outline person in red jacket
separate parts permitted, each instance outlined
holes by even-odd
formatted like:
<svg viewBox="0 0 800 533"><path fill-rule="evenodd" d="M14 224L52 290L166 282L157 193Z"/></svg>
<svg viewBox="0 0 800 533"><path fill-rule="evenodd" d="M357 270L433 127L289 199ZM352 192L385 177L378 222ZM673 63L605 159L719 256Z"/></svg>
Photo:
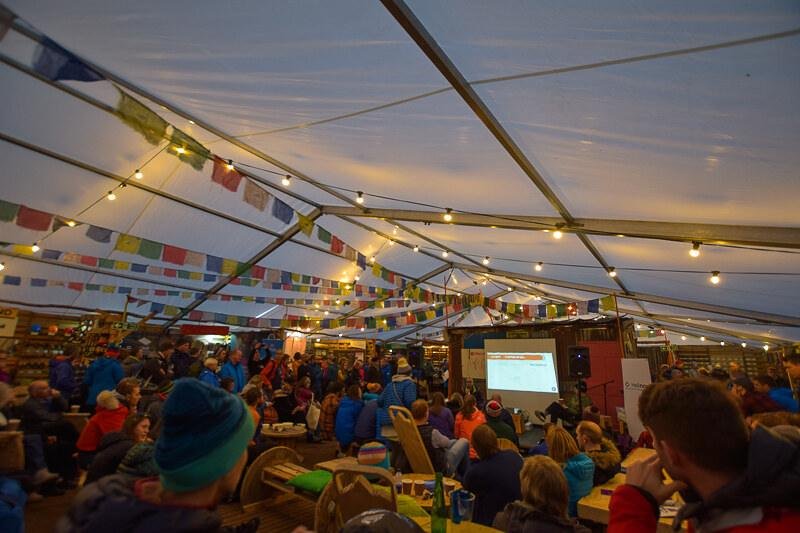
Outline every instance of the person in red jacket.
<svg viewBox="0 0 800 533"><path fill-rule="evenodd" d="M95 454L103 436L109 432L120 431L129 413L128 408L120 403L113 391L102 391L97 397L97 406L95 415L91 417L81 433L76 444L78 452L78 462L82 469L87 469Z"/></svg>
<svg viewBox="0 0 800 533"><path fill-rule="evenodd" d="M769 428L759 426L750 433L736 401L717 383L689 378L649 385L639 399L639 417L652 436L657 455L628 466L626 482L613 492L610 504L609 533L656 532L660 504L680 490L685 503L675 519L676 524L688 519L690 531L707 531L731 533L800 531L800 429L788 426ZM663 483L662 467L674 481Z"/></svg>

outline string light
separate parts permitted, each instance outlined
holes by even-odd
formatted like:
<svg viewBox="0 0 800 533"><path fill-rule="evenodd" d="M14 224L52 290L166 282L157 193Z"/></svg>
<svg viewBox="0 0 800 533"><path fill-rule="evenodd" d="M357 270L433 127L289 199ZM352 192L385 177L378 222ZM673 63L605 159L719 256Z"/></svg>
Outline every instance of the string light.
<svg viewBox="0 0 800 533"><path fill-rule="evenodd" d="M108 191L107 195L107 199L110 201L112 201L116 200L117 197L114 191Z"/></svg>
<svg viewBox="0 0 800 533"><path fill-rule="evenodd" d="M684 341L688 340L687 339L687 338L684 334L682 337L681 335L681 340Z"/></svg>
<svg viewBox="0 0 800 533"><path fill-rule="evenodd" d="M607 272L610 277L614 278L618 275L617 274L615 270L615 267L608 267Z"/></svg>
<svg viewBox="0 0 800 533"><path fill-rule="evenodd" d="M725 346L725 342L724 341L720 341L720 346Z"/></svg>
<svg viewBox="0 0 800 533"><path fill-rule="evenodd" d="M711 276L709 280L712 284L716 285L720 283L720 272L718 271L712 271Z"/></svg>
<svg viewBox="0 0 800 533"><path fill-rule="evenodd" d="M140 180L142 179L144 175L142 171L140 169L136 169L134 176L135 179Z"/></svg>
<svg viewBox="0 0 800 533"><path fill-rule="evenodd" d="M538 261L534 267L534 270L538 272L542 271L543 267L543 263Z"/></svg>
<svg viewBox="0 0 800 533"><path fill-rule="evenodd" d="M374 264L376 260L375 256L374 255L370 257L369 262L372 264Z"/></svg>
<svg viewBox="0 0 800 533"><path fill-rule="evenodd" d="M420 249L418 245L414 245L413 250L413 252L419 252Z"/></svg>
<svg viewBox="0 0 800 533"><path fill-rule="evenodd" d="M74 227L76 226L76 222L72 220L68 220L67 222L66 220L66 225L70 227Z"/></svg>
<svg viewBox="0 0 800 533"><path fill-rule="evenodd" d="M482 285L485 285L483 286L487 285L487 281L485 278L482 282Z"/></svg>
<svg viewBox="0 0 800 533"><path fill-rule="evenodd" d="M5 264L4 262L0 262L0 271L1 271L5 270L6 266L5 268Z"/></svg>
<svg viewBox="0 0 800 533"><path fill-rule="evenodd" d="M769 351L769 347L770 348L768 344L764 344L763 347L762 347L765 352Z"/></svg>
<svg viewBox="0 0 800 533"><path fill-rule="evenodd" d="M363 328L362 326L360 329L361 332L364 332L365 330L364 326Z"/></svg>
<svg viewBox="0 0 800 533"><path fill-rule="evenodd" d="M507 287L507 291L512 292L513 290L513 288L511 287Z"/></svg>
<svg viewBox="0 0 800 533"><path fill-rule="evenodd" d="M363 193L362 191L358 191L357 194L356 202L359 204L363 204L365 200L364 199Z"/></svg>
<svg viewBox="0 0 800 533"><path fill-rule="evenodd" d="M443 250L441 254L443 258L447 258L449 254L447 250Z"/></svg>
<svg viewBox="0 0 800 533"><path fill-rule="evenodd" d="M705 342L706 341L706 337L702 336L701 335L700 340L701 342Z"/></svg>
<svg viewBox="0 0 800 533"><path fill-rule="evenodd" d="M281 181L282 185L286 187L290 186L291 180L291 176L287 174L287 175L284 176Z"/></svg>
<svg viewBox="0 0 800 533"><path fill-rule="evenodd" d="M700 247L701 243L696 241L694 241L691 250L689 251L689 255L694 258L695 258L699 257L700 253Z"/></svg>
<svg viewBox="0 0 800 533"><path fill-rule="evenodd" d="M327 310L325 310L323 314L327 316L328 314L329 316L329 311Z"/></svg>
<svg viewBox="0 0 800 533"><path fill-rule="evenodd" d="M490 261L490 260L489 256L486 256L482 261L483 265L489 265Z"/></svg>
<svg viewBox="0 0 800 533"><path fill-rule="evenodd" d="M354 276L354 281L356 281L356 282L360 280L360 275L356 274Z"/></svg>
<svg viewBox="0 0 800 533"><path fill-rule="evenodd" d="M559 229L557 228L553 233L553 238L557 240L561 239L563 236L563 232Z"/></svg>
<svg viewBox="0 0 800 533"><path fill-rule="evenodd" d="M341 301L338 297L335 301L335 302L337 305L341 304Z"/></svg>
<svg viewBox="0 0 800 533"><path fill-rule="evenodd" d="M747 347L747 343L746 342L742 342L741 344L742 348L746 348Z"/></svg>
<svg viewBox="0 0 800 533"><path fill-rule="evenodd" d="M667 332L663 329L660 329L660 333L661 335L665 335L666 333Z"/></svg>
<svg viewBox="0 0 800 533"><path fill-rule="evenodd" d="M227 162L226 166L227 170L232 171L235 169L235 168L231 159L228 159Z"/></svg>
<svg viewBox="0 0 800 533"><path fill-rule="evenodd" d="M395 245L395 241L391 239L388 239L388 242L390 246L394 246Z"/></svg>
<svg viewBox="0 0 800 533"><path fill-rule="evenodd" d="M186 153L186 149L182 147L176 147L175 150L177 154L182 155Z"/></svg>
<svg viewBox="0 0 800 533"><path fill-rule="evenodd" d="M642 326L640 325L642 324L636 324L635 328L638 330L640 330Z"/></svg>
<svg viewBox="0 0 800 533"><path fill-rule="evenodd" d="M450 208L446 208L446 212L443 214L443 218L445 222L451 222L453 218L451 212L452 214L452 209Z"/></svg>
<svg viewBox="0 0 800 533"><path fill-rule="evenodd" d="M339 333L338 335L339 337L343 337L343 333Z"/></svg>
<svg viewBox="0 0 800 533"><path fill-rule="evenodd" d="M398 229L399 229L397 225L396 224L393 228L393 234L396 235L398 234Z"/></svg>
<svg viewBox="0 0 800 533"><path fill-rule="evenodd" d="M37 252L41 249L36 241L31 247L32 252L36 253Z"/></svg>

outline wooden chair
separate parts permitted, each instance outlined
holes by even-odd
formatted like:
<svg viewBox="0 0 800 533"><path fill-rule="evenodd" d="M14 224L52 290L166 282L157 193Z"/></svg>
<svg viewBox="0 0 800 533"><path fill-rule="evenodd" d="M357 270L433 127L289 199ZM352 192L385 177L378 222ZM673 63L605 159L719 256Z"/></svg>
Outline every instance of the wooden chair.
<svg viewBox="0 0 800 533"><path fill-rule="evenodd" d="M259 455L246 471L240 490L240 502L243 507L260 503L267 499L285 494L296 494L294 488L284 483L297 475L310 471L299 465L303 458L293 450L286 447L274 447Z"/></svg>
<svg viewBox="0 0 800 533"><path fill-rule="evenodd" d="M417 427L409 410L401 406L389 406L388 411L393 425L398 435L399 442L414 473L431 474L435 473L433 466L423 443Z"/></svg>
<svg viewBox="0 0 800 533"><path fill-rule="evenodd" d="M519 449L511 440L504 438L498 438L498 447L501 451L504 450L512 450L517 453L519 453Z"/></svg>
<svg viewBox="0 0 800 533"><path fill-rule="evenodd" d="M367 510L376 509L384 509L397 512L397 495L393 478L387 470L375 467L356 465L339 468L334 471L332 480L320 497L316 505L314 530L318 533L334 533L339 531L348 520ZM375 487L367 477L378 478L378 482L386 487Z"/></svg>

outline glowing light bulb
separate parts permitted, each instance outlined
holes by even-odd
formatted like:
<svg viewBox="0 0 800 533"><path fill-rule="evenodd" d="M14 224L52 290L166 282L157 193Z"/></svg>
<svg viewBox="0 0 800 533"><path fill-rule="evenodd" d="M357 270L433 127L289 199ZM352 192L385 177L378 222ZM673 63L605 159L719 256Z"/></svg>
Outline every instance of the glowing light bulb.
<svg viewBox="0 0 800 533"><path fill-rule="evenodd" d="M337 305L341 304L341 301L338 297L335 301L335 302Z"/></svg>
<svg viewBox="0 0 800 533"><path fill-rule="evenodd" d="M724 341L720 341L720 346L725 346L725 342Z"/></svg>
<svg viewBox="0 0 800 533"><path fill-rule="evenodd" d="M483 280L482 283L482 285L485 285L483 286L487 285L487 280Z"/></svg>
<svg viewBox="0 0 800 533"><path fill-rule="evenodd" d="M617 274L614 267L609 267L607 272L610 277L614 278L618 275Z"/></svg>
<svg viewBox="0 0 800 533"><path fill-rule="evenodd" d="M747 343L746 342L742 342L741 345L744 349L745 348L747 347Z"/></svg>
<svg viewBox="0 0 800 533"><path fill-rule="evenodd" d="M376 260L375 256L371 256L369 260L369 262L374 264Z"/></svg>
<svg viewBox="0 0 800 533"><path fill-rule="evenodd" d="M642 326L640 325L642 324L636 324L636 326L635 326L637 330L640 330Z"/></svg>
<svg viewBox="0 0 800 533"><path fill-rule="evenodd" d="M2 262L0 262L0 271L6 270L4 269L6 268L4 263Z"/></svg>
<svg viewBox="0 0 800 533"><path fill-rule="evenodd" d="M291 176L289 175L285 175L282 179L281 181L282 185L286 187L290 186L291 180Z"/></svg>
<svg viewBox="0 0 800 533"><path fill-rule="evenodd" d="M315 303L314 306L316 308L320 308L320 305L317 303Z"/></svg>
<svg viewBox="0 0 800 533"><path fill-rule="evenodd" d="M486 257L484 257L482 261L483 265L489 265L490 261L490 259L487 255Z"/></svg>
<svg viewBox="0 0 800 533"><path fill-rule="evenodd" d="M720 283L720 272L718 271L713 271L711 276L709 279L712 284L716 285Z"/></svg>
<svg viewBox="0 0 800 533"><path fill-rule="evenodd" d="M449 222L451 222L453 218L451 212L452 214L452 210L451 208L447 208L445 214L443 214L443 217L444 221Z"/></svg>
<svg viewBox="0 0 800 533"><path fill-rule="evenodd" d="M684 341L688 340L687 339L687 338L684 334L682 337L681 335L681 340Z"/></svg>
<svg viewBox="0 0 800 533"><path fill-rule="evenodd" d="M339 337L343 337L343 333L339 333L338 335Z"/></svg>
<svg viewBox="0 0 800 533"><path fill-rule="evenodd" d="M563 232L560 230L555 230L553 233L553 237L558 240L562 238L563 236Z"/></svg>
<svg viewBox="0 0 800 533"><path fill-rule="evenodd" d="M542 262L538 262L534 267L534 270L538 272L542 271L543 267L543 263Z"/></svg>
<svg viewBox="0 0 800 533"><path fill-rule="evenodd" d="M329 316L329 311L327 310L325 310L323 314L327 316L328 314Z"/></svg>
<svg viewBox="0 0 800 533"><path fill-rule="evenodd" d="M769 351L769 347L770 348L768 344L764 344L763 347L762 347L765 352Z"/></svg>
<svg viewBox="0 0 800 533"><path fill-rule="evenodd" d="M116 200L117 196L116 195L113 191L108 191L107 195L107 199L110 201L112 201Z"/></svg>
<svg viewBox="0 0 800 533"><path fill-rule="evenodd" d="M393 234L396 235L398 234L398 229L399 229L397 225L396 224L393 228Z"/></svg>
<svg viewBox="0 0 800 533"><path fill-rule="evenodd" d="M507 291L512 292L513 290L513 288L511 287L507 287Z"/></svg>
<svg viewBox="0 0 800 533"><path fill-rule="evenodd" d="M135 173L134 174L135 179L140 180L143 178L143 173L140 169L136 169Z"/></svg>
<svg viewBox="0 0 800 533"><path fill-rule="evenodd" d="M447 250L443 250L441 254L443 258L447 258L449 254Z"/></svg>
<svg viewBox="0 0 800 533"><path fill-rule="evenodd" d="M76 222L72 220L68 220L67 222L66 220L66 225L70 227L74 227L76 226Z"/></svg>
<svg viewBox="0 0 800 533"><path fill-rule="evenodd" d="M395 241L391 239L389 239L388 242L390 246L394 246L395 245Z"/></svg>
<svg viewBox="0 0 800 533"><path fill-rule="evenodd" d="M418 245L415 245L413 248L413 252L419 252L420 249Z"/></svg>
<svg viewBox="0 0 800 533"><path fill-rule="evenodd" d="M175 150L177 154L182 155L186 153L186 149L182 147L176 147Z"/></svg>
<svg viewBox="0 0 800 533"><path fill-rule="evenodd" d="M363 193L362 191L358 191L357 194L356 202L359 204L363 204L364 202L364 198Z"/></svg>
<svg viewBox="0 0 800 533"><path fill-rule="evenodd" d="M700 253L700 247L701 243L694 241L693 244L692 248L690 249L689 254L691 257L695 258L699 257Z"/></svg>
<svg viewBox="0 0 800 533"><path fill-rule="evenodd" d="M365 330L364 326L363 328L362 326L360 329L361 332L364 332Z"/></svg>
<svg viewBox="0 0 800 533"><path fill-rule="evenodd" d="M360 277L357 273L354 277L354 281L359 281L360 279Z"/></svg>
<svg viewBox="0 0 800 533"><path fill-rule="evenodd" d="M41 249L40 248L38 245L38 243L34 243L31 247L32 252L36 253L37 252Z"/></svg>
<svg viewBox="0 0 800 533"><path fill-rule="evenodd" d="M233 171L235 168L233 163L231 159L228 159L227 162L226 167L228 171Z"/></svg>
<svg viewBox="0 0 800 533"><path fill-rule="evenodd" d="M701 342L705 342L706 341L706 337L702 336L701 335L700 340Z"/></svg>

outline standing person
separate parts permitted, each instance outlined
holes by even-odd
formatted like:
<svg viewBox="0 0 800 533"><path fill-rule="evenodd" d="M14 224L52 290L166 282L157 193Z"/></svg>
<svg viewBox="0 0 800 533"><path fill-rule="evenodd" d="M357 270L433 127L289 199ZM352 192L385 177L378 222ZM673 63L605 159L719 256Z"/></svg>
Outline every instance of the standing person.
<svg viewBox="0 0 800 533"><path fill-rule="evenodd" d="M341 452L346 453L355 439L355 427L360 414L364 406L364 402L361 399L361 388L357 385L350 385L347 390L347 393L341 401L336 415L335 424L335 435L340 447Z"/></svg>
<svg viewBox="0 0 800 533"><path fill-rule="evenodd" d="M483 409L484 405L484 397L481 391L474 383L473 378L469 377L465 381L465 395L471 394L475 397L476 401L476 405L479 409Z"/></svg>
<svg viewBox="0 0 800 533"><path fill-rule="evenodd" d="M449 408L445 406L445 396L440 392L435 392L432 396L428 419L431 426L439 431L444 436L450 438L454 438L454 425L455 421L452 413Z"/></svg>
<svg viewBox="0 0 800 533"><path fill-rule="evenodd" d="M740 363L735 361L730 361L728 367L729 367L728 372L731 381L735 381L736 379L743 378L747 378L747 375L744 371Z"/></svg>
<svg viewBox="0 0 800 533"><path fill-rule="evenodd" d="M204 368L197 379L208 384L213 387L220 387L220 378L217 374L218 366L218 362L214 357L209 357L204 362Z"/></svg>
<svg viewBox="0 0 800 533"><path fill-rule="evenodd" d="M390 359L383 356L380 360L381 386L385 388L392 381L393 375L393 371ZM407 359L405 364L408 364ZM409 367L411 366L409 363Z"/></svg>
<svg viewBox="0 0 800 533"><path fill-rule="evenodd" d="M464 405L455 417L454 434L455 438L464 438L472 443L472 432L479 426L485 424L486 420L483 412L477 409L475 397L471 395L467 395L464 399ZM476 449L471 444L470 449L470 459L477 460L479 456Z"/></svg>
<svg viewBox="0 0 800 533"><path fill-rule="evenodd" d="M120 430L129 413L128 408L121 404L113 392L106 390L100 392L96 400L97 405L96 412L89 420L80 435L76 444L78 452L78 463L82 469L88 469L96 453L101 440L107 433L115 432Z"/></svg>
<svg viewBox="0 0 800 533"><path fill-rule="evenodd" d="M416 400L412 405L411 413L415 424L435 472L441 472L448 477L456 476L461 480L469 467L469 442L465 439L451 439L443 435L429 423L429 408L426 400Z"/></svg>
<svg viewBox="0 0 800 533"><path fill-rule="evenodd" d="M147 380L157 386L162 385L165 381L170 380L169 361L174 351L174 346L173 341L165 340L160 343L158 351L150 354L144 363L140 376L142 380Z"/></svg>
<svg viewBox="0 0 800 533"><path fill-rule="evenodd" d="M723 531L727 533L800 531L800 440L795 433L779 433L759 425L750 432L734 399L719 385L707 380L685 379L651 385L644 389L639 400L639 418L652 435L657 456L627 466L626 484L616 488L611 498L609 533L656 532L659 506L677 490L690 497L675 518L676 525L687 519L691 531ZM675 481L664 484L662 469Z"/></svg>
<svg viewBox="0 0 800 533"><path fill-rule="evenodd" d="M525 533L590 533L590 530L568 516L568 487L566 478L559 465L549 457L540 455L526 459L520 472L521 500L508 504L502 512L496 515L493 525L495 529Z"/></svg>
<svg viewBox="0 0 800 533"><path fill-rule="evenodd" d="M390 435L394 433L394 429L391 425L391 420L388 411L388 407L394 405L404 406L405 408L410 409L412 404L417 398L417 390L416 385L410 376L412 368L403 357L398 362L398 373L392 377L392 381L382 392L378 400L378 410L376 420L376 434L379 438L385 434Z"/></svg>
<svg viewBox="0 0 800 533"><path fill-rule="evenodd" d="M74 357L77 352L77 348L73 345L66 345L63 350L62 354L57 356L50 360L49 365L49 383L51 388L58 391L63 398L68 401L71 397L77 386L74 375L73 366L73 361Z"/></svg>
<svg viewBox="0 0 800 533"><path fill-rule="evenodd" d="M309 376L311 380L311 388L316 399L319 400L322 396L323 371L321 365L321 361L319 357L315 356L310 362L309 367Z"/></svg>
<svg viewBox="0 0 800 533"><path fill-rule="evenodd" d="M244 370L241 364L242 354L241 350L235 349L230 352L228 360L223 366L219 374L221 378L231 378L234 384L232 393L233 392L237 394L241 393L246 383L245 381Z"/></svg>
<svg viewBox="0 0 800 533"><path fill-rule="evenodd" d="M577 518L577 503L579 499L589 494L593 486L594 474L594 462L585 454L580 452L574 439L563 427L553 426L547 433L545 438L548 449L548 455L562 467L568 483L569 493L569 515Z"/></svg>
<svg viewBox="0 0 800 533"><path fill-rule="evenodd" d="M293 359L293 363L294 375L297 382L298 382L305 377L310 376L310 370L306 360L305 360L300 352L295 352Z"/></svg>
<svg viewBox="0 0 800 533"><path fill-rule="evenodd" d="M486 405L486 424L494 430L498 437L506 439L514 443L519 449L519 442L518 437L513 428L501 420L501 414L504 410L501 404L495 400L490 400Z"/></svg>
<svg viewBox="0 0 800 533"><path fill-rule="evenodd" d="M158 478L146 479L133 483L130 478L119 475L108 476L84 487L75 499L71 508L56 526L56 531L107 531L112 528L128 531L135 531L216 532L222 529L221 519L213 509L234 492L247 458L246 450L254 431L253 421L240 397L210 387L196 379L182 379L177 382L163 409L163 427L155 447L155 458L160 474Z"/></svg>
<svg viewBox="0 0 800 533"><path fill-rule="evenodd" d="M88 387L88 394L86 402L87 406L93 411L96 404L96 400L99 393L104 390L113 391L116 387L117 383L123 378L124 374L122 367L116 357L119 352L118 348L110 344L104 356L96 359L90 364L84 377L84 382Z"/></svg>
<svg viewBox="0 0 800 533"><path fill-rule="evenodd" d="M137 378L123 378L117 385L115 391L115 395L120 404L127 408L131 415L137 412L142 397L141 392L141 387Z"/></svg>
<svg viewBox="0 0 800 533"><path fill-rule="evenodd" d="M335 358L331 358L328 364L323 377L323 385L327 388L331 383L340 382L343 384L343 380L339 380L339 367L336 362Z"/></svg>
<svg viewBox="0 0 800 533"><path fill-rule="evenodd" d="M188 372L193 360L192 356L189 353L191 341L188 337L183 337L178 340L175 345L175 348L170 358L173 371L173 378L177 379L188 376Z"/></svg>
<svg viewBox="0 0 800 533"><path fill-rule="evenodd" d="M496 433L485 425L479 425L472 433L471 447L477 450L480 461L470 466L463 480L463 488L475 494L473 521L483 525L491 525L497 513L503 510L506 505L521 498L519 477L523 464L522 458L517 452L499 449Z"/></svg>
<svg viewBox="0 0 800 533"><path fill-rule="evenodd" d="M258 374L261 380L262 387L268 391L275 389L281 386L277 383L279 376L279 364L277 360L268 352L268 354L263 362L263 366Z"/></svg>
<svg viewBox="0 0 800 533"><path fill-rule="evenodd" d="M187 372L187 377L191 377L198 378L204 367L204 362L203 357L207 352L205 344L201 342L194 342L190 348L189 353L191 359L191 363Z"/></svg>
<svg viewBox="0 0 800 533"><path fill-rule="evenodd" d="M604 436L599 425L590 421L581 421L576 428L577 443L584 452L595 464L593 480L595 486L603 484L612 479L621 469L621 455L614 443Z"/></svg>
<svg viewBox="0 0 800 533"><path fill-rule="evenodd" d="M732 381L731 393L739 400L741 409L745 417L758 413L780 411L781 407L767 395L755 391L754 386L750 379L746 377L740 377Z"/></svg>
<svg viewBox="0 0 800 533"><path fill-rule="evenodd" d="M366 368L365 373L365 378L364 378L367 383L378 383L383 386L382 380L382 376L380 368L380 359L378 356L374 356L370 361L370 365Z"/></svg>
<svg viewBox="0 0 800 533"><path fill-rule="evenodd" d="M122 364L125 377L138 377L142 370L144 365L144 348L140 346L134 346L129 348L129 351L127 357L122 358Z"/></svg>
<svg viewBox="0 0 800 533"><path fill-rule="evenodd" d="M256 340L253 344L247 364L248 374L250 377L259 376L267 361L271 359L271 353L266 344L265 344L258 340Z"/></svg>
<svg viewBox="0 0 800 533"><path fill-rule="evenodd" d="M793 396L791 390L788 386L784 387L778 386L777 381L768 374L760 375L753 379L753 385L756 393L767 395L773 401L780 406L781 410L797 413L800 409L798 402Z"/></svg>
<svg viewBox="0 0 800 533"><path fill-rule="evenodd" d="M327 393L321 403L321 410L319 423L321 428L321 436L323 440L334 440L336 417L341 402L344 389L343 384L333 380L328 386Z"/></svg>
<svg viewBox="0 0 800 533"><path fill-rule="evenodd" d="M228 348L225 346L221 346L216 349L214 354L214 358L217 359L219 365L224 365L228 358Z"/></svg>

